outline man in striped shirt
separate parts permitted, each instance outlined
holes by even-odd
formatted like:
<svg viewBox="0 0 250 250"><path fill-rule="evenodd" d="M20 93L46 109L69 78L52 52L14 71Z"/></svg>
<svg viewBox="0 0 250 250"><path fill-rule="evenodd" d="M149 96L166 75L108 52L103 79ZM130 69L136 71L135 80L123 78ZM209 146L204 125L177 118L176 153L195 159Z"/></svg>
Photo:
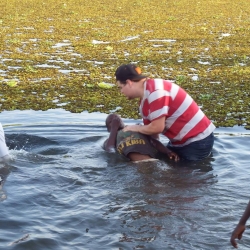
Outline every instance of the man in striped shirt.
<svg viewBox="0 0 250 250"><path fill-rule="evenodd" d="M115 73L117 83L122 93L129 99L140 98L140 105L139 109L143 120L144 125L132 125L128 126L123 130L128 131L133 131L157 137L161 133L166 136L169 140L167 147L179 155L182 159L191 160L200 160L209 156L212 150L214 139L213 132L215 128L213 124L202 111L194 100L187 93L184 89L174 83L173 82L161 79L148 79L148 77L142 74L140 68L133 64L129 64L118 67Z"/></svg>

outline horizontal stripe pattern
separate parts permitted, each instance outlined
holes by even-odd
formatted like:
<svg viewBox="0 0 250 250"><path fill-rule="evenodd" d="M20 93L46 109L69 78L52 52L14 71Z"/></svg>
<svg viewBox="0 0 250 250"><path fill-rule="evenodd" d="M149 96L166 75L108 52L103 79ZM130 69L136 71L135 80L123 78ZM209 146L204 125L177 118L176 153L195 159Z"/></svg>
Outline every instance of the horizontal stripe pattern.
<svg viewBox="0 0 250 250"><path fill-rule="evenodd" d="M164 116L166 117L165 123L165 127L163 134L169 138L173 145L186 145L186 143L197 140L201 137L205 137L212 133L215 127L198 106L191 96L187 94L187 92L177 85L169 81L161 79L150 79L145 83L144 98L141 100L140 111L142 117L145 125L151 123L152 121Z"/></svg>

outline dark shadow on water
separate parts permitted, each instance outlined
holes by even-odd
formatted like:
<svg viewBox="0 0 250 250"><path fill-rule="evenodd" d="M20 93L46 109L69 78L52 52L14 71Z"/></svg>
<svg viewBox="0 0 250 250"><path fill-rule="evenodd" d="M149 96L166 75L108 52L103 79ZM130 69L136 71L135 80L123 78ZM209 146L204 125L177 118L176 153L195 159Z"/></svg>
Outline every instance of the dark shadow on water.
<svg viewBox="0 0 250 250"><path fill-rule="evenodd" d="M53 140L47 138L34 135L24 134L7 134L6 137L6 143L10 150L12 149L15 150L23 150L37 154L46 155L57 155L66 154L68 151L68 149L62 146L57 142Z"/></svg>
<svg viewBox="0 0 250 250"><path fill-rule="evenodd" d="M10 149L14 149L18 150L23 149L27 151L36 147L40 147L46 145L57 145L59 144L55 141L42 137L34 135L24 134L6 134L6 143L9 148Z"/></svg>
<svg viewBox="0 0 250 250"><path fill-rule="evenodd" d="M78 144L87 143L91 143L96 142L104 137L102 136L88 136L90 137L85 137L80 139L76 141L71 142L72 144L76 144L80 143Z"/></svg>

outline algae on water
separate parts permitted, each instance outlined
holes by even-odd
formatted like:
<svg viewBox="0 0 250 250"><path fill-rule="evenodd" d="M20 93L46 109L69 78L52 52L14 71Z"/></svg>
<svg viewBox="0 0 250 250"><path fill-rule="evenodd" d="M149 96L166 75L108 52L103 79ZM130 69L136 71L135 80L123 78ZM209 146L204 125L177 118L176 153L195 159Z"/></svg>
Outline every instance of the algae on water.
<svg viewBox="0 0 250 250"><path fill-rule="evenodd" d="M123 117L138 118L138 100L130 101L120 94L115 85L114 72L120 64L133 62L139 65L143 71L153 77L159 77L175 81L191 95L217 127L240 125L250 129L250 80L250 6L248 0L199 1L173 0L166 1L154 0L123 1L95 0L67 1L3 0L0 4L0 24L1 28L0 45L0 81L1 95L0 110L44 110L61 107L72 112L97 111L108 113L112 110L117 110Z"/></svg>

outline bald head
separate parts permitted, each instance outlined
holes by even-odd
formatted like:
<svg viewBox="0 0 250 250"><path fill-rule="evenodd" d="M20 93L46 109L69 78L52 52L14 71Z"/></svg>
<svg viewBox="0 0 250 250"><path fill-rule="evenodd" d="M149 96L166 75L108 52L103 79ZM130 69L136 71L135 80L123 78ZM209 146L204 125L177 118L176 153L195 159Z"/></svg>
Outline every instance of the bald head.
<svg viewBox="0 0 250 250"><path fill-rule="evenodd" d="M124 128L124 124L120 116L116 114L109 114L106 119L105 123L106 123L107 130L110 132L111 130L111 128L113 120L116 120L120 125L119 124L119 129L123 129Z"/></svg>

